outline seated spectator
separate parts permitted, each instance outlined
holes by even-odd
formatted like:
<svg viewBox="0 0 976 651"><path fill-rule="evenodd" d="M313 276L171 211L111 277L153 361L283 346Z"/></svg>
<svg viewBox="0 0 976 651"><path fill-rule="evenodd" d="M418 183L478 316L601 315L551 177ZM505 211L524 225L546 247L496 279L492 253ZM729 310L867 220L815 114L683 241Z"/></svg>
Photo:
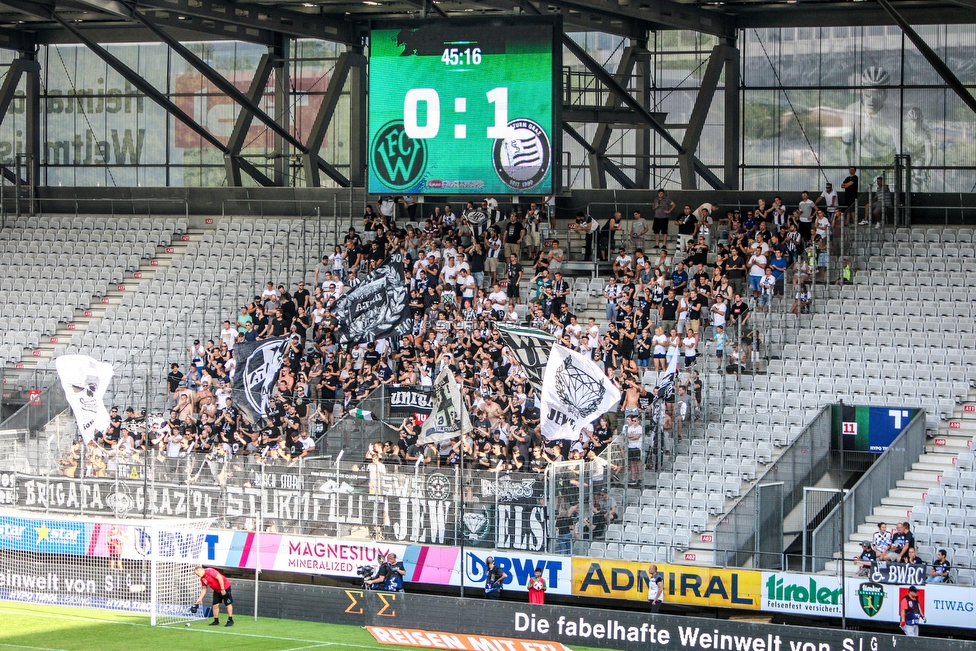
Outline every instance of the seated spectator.
<svg viewBox="0 0 976 651"><path fill-rule="evenodd" d="M930 568L927 583L946 583L950 582L951 563L947 559L947 552L944 548L937 551L937 557Z"/></svg>
<svg viewBox="0 0 976 651"><path fill-rule="evenodd" d="M908 557L909 549L914 547L915 541L914 537L910 530L910 523L906 522L896 523L896 530L891 540L891 543L887 550L886 559L893 562L905 562Z"/></svg>
<svg viewBox="0 0 976 651"><path fill-rule="evenodd" d="M861 544L861 552L854 557L856 567L858 568L856 576L865 577L869 576L872 567L877 558L876 552L872 549L872 543L864 540Z"/></svg>

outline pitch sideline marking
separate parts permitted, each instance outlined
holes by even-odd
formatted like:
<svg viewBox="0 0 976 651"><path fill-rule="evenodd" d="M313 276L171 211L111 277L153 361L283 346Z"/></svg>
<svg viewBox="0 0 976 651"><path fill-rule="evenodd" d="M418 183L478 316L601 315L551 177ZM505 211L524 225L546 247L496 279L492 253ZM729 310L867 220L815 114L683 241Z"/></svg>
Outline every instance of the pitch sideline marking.
<svg viewBox="0 0 976 651"><path fill-rule="evenodd" d="M5 647L23 649L29 649L37 651L66 651L62 649L57 649L45 647L12 644L4 643L0 643L0 647ZM296 651L294 650L287 650L290 651Z"/></svg>
<svg viewBox="0 0 976 651"><path fill-rule="evenodd" d="M192 628L188 631L181 627L166 626L162 628L186 632L191 632L278 640L310 643L310 646L300 647L281 651L297 651L297 649L306 649L336 645L350 648L371 649L375 650L374 646L312 640L235 632L223 630L197 629ZM14 608L5 608L6 604L11 602L0 602L0 611L5 613L38 617L74 621L96 622L100 623L152 628L151 624L100 619L88 617L76 617L67 615L45 614L32 611L18 611ZM47 649L40 647L18 647L41 651L67 651L62 649ZM7 645L0 642L0 646L17 647L17 645Z"/></svg>

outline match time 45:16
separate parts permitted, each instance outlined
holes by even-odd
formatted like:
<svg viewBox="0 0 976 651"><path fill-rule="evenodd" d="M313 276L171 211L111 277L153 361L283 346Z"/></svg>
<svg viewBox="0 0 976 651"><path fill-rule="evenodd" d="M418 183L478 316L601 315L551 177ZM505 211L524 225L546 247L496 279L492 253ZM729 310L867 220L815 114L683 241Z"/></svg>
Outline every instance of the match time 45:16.
<svg viewBox="0 0 976 651"><path fill-rule="evenodd" d="M480 65L482 61L482 50L478 47L461 49L456 48L445 48L441 60L444 64L453 66L462 65Z"/></svg>

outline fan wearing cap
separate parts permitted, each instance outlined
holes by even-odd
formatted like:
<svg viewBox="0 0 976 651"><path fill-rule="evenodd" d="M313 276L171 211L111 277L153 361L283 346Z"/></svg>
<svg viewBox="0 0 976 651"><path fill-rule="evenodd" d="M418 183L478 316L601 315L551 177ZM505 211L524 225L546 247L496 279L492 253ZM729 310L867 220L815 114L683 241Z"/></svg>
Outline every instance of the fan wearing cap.
<svg viewBox="0 0 976 651"><path fill-rule="evenodd" d="M858 567L857 572L857 576L864 577L869 576L871 568L877 557L870 541L861 541L861 551L854 557L855 565Z"/></svg>
<svg viewBox="0 0 976 651"><path fill-rule="evenodd" d="M904 597L899 602L900 625L906 636L919 637L919 624L925 622L923 607L918 595L918 590L916 586L911 586Z"/></svg>

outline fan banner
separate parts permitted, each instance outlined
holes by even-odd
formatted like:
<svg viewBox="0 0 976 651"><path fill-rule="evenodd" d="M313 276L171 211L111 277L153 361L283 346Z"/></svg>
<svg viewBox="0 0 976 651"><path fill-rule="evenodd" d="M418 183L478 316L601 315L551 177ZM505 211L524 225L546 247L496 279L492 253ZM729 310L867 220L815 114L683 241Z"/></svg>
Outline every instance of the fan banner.
<svg viewBox="0 0 976 651"><path fill-rule="evenodd" d="M558 345L553 347L548 357L542 391L542 435L547 439L577 439L581 429L615 406L622 396L618 389L595 363L582 355L563 346Z"/></svg>
<svg viewBox="0 0 976 651"><path fill-rule="evenodd" d="M265 416L269 410L269 402L283 364L284 351L289 341L289 337L278 337L257 342L244 342L236 344L234 353L239 365L234 377L233 400L245 411L251 422L255 422Z"/></svg>
<svg viewBox="0 0 976 651"><path fill-rule="evenodd" d="M388 388L390 414L413 414L418 413L429 414L432 407L432 400L430 390L422 387L404 386L406 387L392 387Z"/></svg>
<svg viewBox="0 0 976 651"><path fill-rule="evenodd" d="M473 431L468 412L464 405L459 386L451 370L447 366L440 373L435 380L433 387L433 407L431 413L424 422L417 442L418 446L454 438Z"/></svg>
<svg viewBox="0 0 976 651"><path fill-rule="evenodd" d="M411 327L409 305L409 287L405 279L402 254L393 253L355 288L339 297L335 306L340 344L347 346L407 334Z"/></svg>
<svg viewBox="0 0 976 651"><path fill-rule="evenodd" d="M96 432L104 432L111 422L103 398L114 372L110 364L98 361L89 356L81 355L62 355L54 361L67 400L77 421L78 427L86 443L92 441Z"/></svg>
<svg viewBox="0 0 976 651"><path fill-rule="evenodd" d="M473 226L477 226L485 223L488 219L488 215L483 211L477 208L469 211L465 210L462 214L463 216L468 223Z"/></svg>
<svg viewBox="0 0 976 651"><path fill-rule="evenodd" d="M524 371L527 381L537 392L542 390L545 371L550 352L556 341L555 337L541 330L533 328L496 324L496 328L500 333L502 341L511 351Z"/></svg>
<svg viewBox="0 0 976 651"><path fill-rule="evenodd" d="M673 402L675 398L675 379L677 372L677 361L679 356L675 355L672 359L660 382L659 387L658 394L655 400L659 400L663 399L667 402Z"/></svg>

